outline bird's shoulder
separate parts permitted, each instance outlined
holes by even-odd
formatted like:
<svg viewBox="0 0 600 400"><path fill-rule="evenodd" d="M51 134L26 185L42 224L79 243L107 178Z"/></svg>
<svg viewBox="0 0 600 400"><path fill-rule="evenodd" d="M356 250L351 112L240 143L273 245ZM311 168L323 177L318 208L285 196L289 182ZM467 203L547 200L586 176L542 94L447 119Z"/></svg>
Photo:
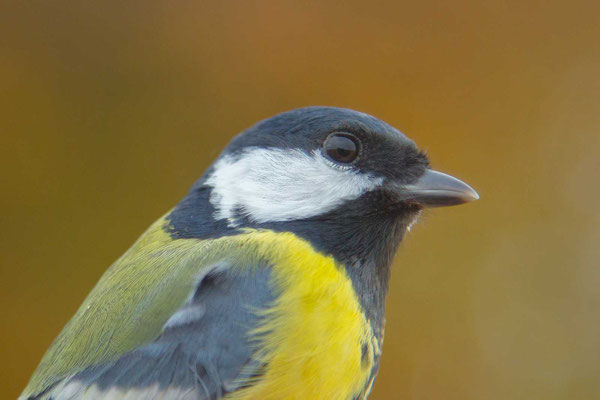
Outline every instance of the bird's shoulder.
<svg viewBox="0 0 600 400"><path fill-rule="evenodd" d="M186 384L195 382L199 391L215 393L230 388L241 367L249 363L250 347L246 342L246 332L257 325L256 309L267 307L272 295L268 286L269 270L263 262L255 257L244 257L243 252L236 248L235 239L208 240L188 239L171 239L166 220L161 218L147 230L133 246L109 268L46 353L21 398L70 398L65 395L86 389L90 394L103 388L138 390L150 382L161 384L171 378L175 384L169 390L189 389ZM168 371L187 371L193 375L180 372L173 374ZM62 397L53 394L63 393Z"/></svg>

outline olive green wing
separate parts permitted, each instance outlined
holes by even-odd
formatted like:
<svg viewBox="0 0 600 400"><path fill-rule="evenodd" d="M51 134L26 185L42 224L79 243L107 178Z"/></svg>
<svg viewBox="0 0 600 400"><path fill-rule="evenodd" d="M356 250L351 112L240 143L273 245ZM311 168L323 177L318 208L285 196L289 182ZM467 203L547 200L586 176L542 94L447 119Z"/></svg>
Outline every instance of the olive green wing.
<svg viewBox="0 0 600 400"><path fill-rule="evenodd" d="M243 378L240 373L260 374L260 366L251 366L252 347L246 333L258 325L256 310L266 308L273 297L268 285L269 268L265 265L244 266L227 258L227 247L221 239L217 247L213 242L190 239L172 240L163 229L164 223L158 220L131 249L108 270L49 349L22 395L21 399L52 399L107 398L121 399L131 395L135 398L190 398L199 399L218 398L223 394L234 389Z"/></svg>

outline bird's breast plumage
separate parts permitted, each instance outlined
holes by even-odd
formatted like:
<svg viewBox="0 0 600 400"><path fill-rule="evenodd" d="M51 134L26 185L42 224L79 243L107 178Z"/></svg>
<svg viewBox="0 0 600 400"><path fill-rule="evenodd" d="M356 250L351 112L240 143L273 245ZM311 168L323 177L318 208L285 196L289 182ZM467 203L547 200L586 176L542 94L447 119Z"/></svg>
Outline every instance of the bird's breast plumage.
<svg viewBox="0 0 600 400"><path fill-rule="evenodd" d="M379 345L363 312L345 268L333 259L314 250L309 243L290 233L277 233L270 231L251 231L246 238L262 249L272 268L272 283L278 296L272 306L260 312L265 316L263 324L250 333L257 339L256 357L267 367L258 381L242 390L231 394L232 399L344 399L364 398L370 388L372 370L380 352Z"/></svg>

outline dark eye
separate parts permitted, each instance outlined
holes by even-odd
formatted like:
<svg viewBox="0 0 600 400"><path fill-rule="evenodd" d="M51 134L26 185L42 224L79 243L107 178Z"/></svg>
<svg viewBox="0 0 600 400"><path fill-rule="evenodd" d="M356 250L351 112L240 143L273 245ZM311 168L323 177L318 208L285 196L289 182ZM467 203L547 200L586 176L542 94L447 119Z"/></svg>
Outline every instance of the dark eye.
<svg viewBox="0 0 600 400"><path fill-rule="evenodd" d="M328 136L324 143L324 150L331 159L340 163L351 163L358 158L360 151L360 142L357 137L348 133L341 133L333 133Z"/></svg>

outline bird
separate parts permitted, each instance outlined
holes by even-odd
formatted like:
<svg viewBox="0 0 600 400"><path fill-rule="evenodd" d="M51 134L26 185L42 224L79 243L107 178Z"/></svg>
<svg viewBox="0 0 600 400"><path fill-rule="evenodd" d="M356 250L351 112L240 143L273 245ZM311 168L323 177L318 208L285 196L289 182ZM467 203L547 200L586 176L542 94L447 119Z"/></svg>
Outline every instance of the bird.
<svg viewBox="0 0 600 400"><path fill-rule="evenodd" d="M425 208L463 204L480 198L474 189L459 179L432 169L427 155L412 140L392 126L368 114L344 108L312 106L281 113L256 124L234 137L178 204L151 225L105 273L46 352L19 399L24 400L113 399L202 399L272 400L287 399L360 400L368 398L380 365L385 323L385 304L392 260L400 243Z"/></svg>

